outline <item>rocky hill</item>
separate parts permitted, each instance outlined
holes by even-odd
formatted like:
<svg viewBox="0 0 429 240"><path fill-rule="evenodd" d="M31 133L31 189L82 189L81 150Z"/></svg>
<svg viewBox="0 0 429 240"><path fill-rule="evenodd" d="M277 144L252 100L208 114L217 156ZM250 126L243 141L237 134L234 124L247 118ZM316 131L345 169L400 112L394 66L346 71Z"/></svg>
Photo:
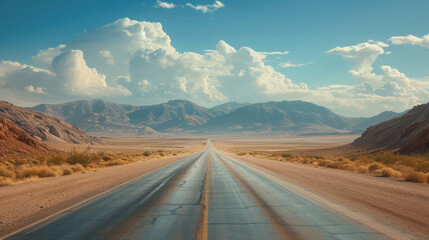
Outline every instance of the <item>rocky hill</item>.
<svg viewBox="0 0 429 240"><path fill-rule="evenodd" d="M79 129L62 120L52 117L40 112L19 107L4 101L0 101L0 116L9 120L21 128L32 137L41 140L46 141L61 142L93 144L100 143L97 139L91 137Z"/></svg>
<svg viewBox="0 0 429 240"><path fill-rule="evenodd" d="M420 153L429 152L429 103L421 105L415 107L404 115L392 119L378 124L369 128L357 139L350 145L374 151L385 150L396 150L402 153Z"/></svg>
<svg viewBox="0 0 429 240"><path fill-rule="evenodd" d="M37 140L32 137L26 132L24 130L7 119L0 116L0 157L3 157L7 155L45 155L55 151L43 143Z"/></svg>
<svg viewBox="0 0 429 240"><path fill-rule="evenodd" d="M61 104L44 104L38 105L30 109L43 112L53 117L59 118L84 131L90 133L104 132L105 133L118 133L125 132L139 134L148 134L156 132L149 127L144 125L140 126L136 126L130 122L129 114L140 109L141 107L131 105L117 104L101 100L94 100L92 101L78 101Z"/></svg>

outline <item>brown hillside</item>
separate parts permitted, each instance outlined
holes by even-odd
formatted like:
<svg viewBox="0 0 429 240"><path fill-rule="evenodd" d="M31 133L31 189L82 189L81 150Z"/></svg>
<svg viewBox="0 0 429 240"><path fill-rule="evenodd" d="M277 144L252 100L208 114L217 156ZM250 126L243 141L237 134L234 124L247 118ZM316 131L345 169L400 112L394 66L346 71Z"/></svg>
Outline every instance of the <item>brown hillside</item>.
<svg viewBox="0 0 429 240"><path fill-rule="evenodd" d="M415 107L407 113L399 117L378 124L369 128L357 139L351 144L353 146L363 148L374 151L383 150L397 150L401 153L422 153L429 152L429 103L421 105Z"/></svg>
<svg viewBox="0 0 429 240"><path fill-rule="evenodd" d="M22 129L8 120L0 116L0 157L12 154L25 155L46 155L51 153L55 151L43 143L33 138Z"/></svg>
<svg viewBox="0 0 429 240"><path fill-rule="evenodd" d="M25 131L31 136L39 140L57 142L62 142L92 144L100 143L95 138L91 137L79 129L61 120L49 116L43 113L19 107L4 101L0 101L0 117L4 117L17 125Z"/></svg>

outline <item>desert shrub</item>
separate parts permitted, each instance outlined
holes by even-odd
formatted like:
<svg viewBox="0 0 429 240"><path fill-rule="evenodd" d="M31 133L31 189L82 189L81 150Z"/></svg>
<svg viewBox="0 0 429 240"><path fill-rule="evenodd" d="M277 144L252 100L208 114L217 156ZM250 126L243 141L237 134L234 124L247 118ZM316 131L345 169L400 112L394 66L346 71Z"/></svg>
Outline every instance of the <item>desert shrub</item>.
<svg viewBox="0 0 429 240"><path fill-rule="evenodd" d="M357 166L355 170L357 171L355 172L362 173L368 173L369 171L368 167L366 166L364 166L360 165L362 166Z"/></svg>
<svg viewBox="0 0 429 240"><path fill-rule="evenodd" d="M146 152L143 152L143 156L147 157L151 155L152 154L148 151L144 151Z"/></svg>
<svg viewBox="0 0 429 240"><path fill-rule="evenodd" d="M66 168L64 169L63 170L62 176L63 175L70 175L74 173L74 170L71 168Z"/></svg>
<svg viewBox="0 0 429 240"><path fill-rule="evenodd" d="M294 155L290 153L285 153L281 154L281 157L286 158L290 158L294 157Z"/></svg>
<svg viewBox="0 0 429 240"><path fill-rule="evenodd" d="M22 165L27 164L27 160L23 159L15 159L14 164L15 166L19 166Z"/></svg>
<svg viewBox="0 0 429 240"><path fill-rule="evenodd" d="M238 156L242 156L246 155L246 152L238 152L237 154Z"/></svg>
<svg viewBox="0 0 429 240"><path fill-rule="evenodd" d="M355 162L363 165L372 163L374 162L373 157L374 156L368 155L361 155L363 156L359 156L351 157L350 159Z"/></svg>
<svg viewBox="0 0 429 240"><path fill-rule="evenodd" d="M40 177L41 178L52 177L56 176L56 175L55 171L47 166L32 166L34 167L22 168L18 173L18 177L21 178L28 178L34 176Z"/></svg>
<svg viewBox="0 0 429 240"><path fill-rule="evenodd" d="M375 172L373 171L379 170L385 167L384 166L384 165L380 163L376 162L374 163L370 165L369 164L368 170L371 172Z"/></svg>
<svg viewBox="0 0 429 240"><path fill-rule="evenodd" d="M395 170L391 168L383 168L381 171L381 175L384 177L402 177L402 176L401 172Z"/></svg>
<svg viewBox="0 0 429 240"><path fill-rule="evenodd" d="M5 186L11 185L13 184L13 180L11 178L5 177L0 177L0 187Z"/></svg>
<svg viewBox="0 0 429 240"><path fill-rule="evenodd" d="M374 156L374 160L377 162L383 163L385 165L391 165L399 161L401 157L398 155L391 152L384 152L384 153L377 155Z"/></svg>
<svg viewBox="0 0 429 240"><path fill-rule="evenodd" d="M0 176L2 177L14 179L15 177L15 173L7 168L5 167L0 167Z"/></svg>
<svg viewBox="0 0 429 240"><path fill-rule="evenodd" d="M306 155L308 156L304 156L304 157L317 159L318 160L326 159L327 158L323 156L313 155Z"/></svg>
<svg viewBox="0 0 429 240"><path fill-rule="evenodd" d="M99 165L97 163L93 162L89 164L85 167L92 169L98 169L99 167Z"/></svg>
<svg viewBox="0 0 429 240"><path fill-rule="evenodd" d="M126 162L122 160L116 160L108 162L104 165L106 166L110 166L123 165L127 163L128 162Z"/></svg>
<svg viewBox="0 0 429 240"><path fill-rule="evenodd" d="M78 163L74 165L70 168L75 172L80 172L85 170L85 168L80 164Z"/></svg>
<svg viewBox="0 0 429 240"><path fill-rule="evenodd" d="M414 172L410 173L405 176L405 180L407 181L419 183L425 183L427 182L427 178L426 174L425 174L421 172Z"/></svg>
<svg viewBox="0 0 429 240"><path fill-rule="evenodd" d="M66 162L73 165L76 164L80 164L85 167L92 162L98 161L101 158L97 155L99 154L92 153L87 150L87 151L80 152L74 151L70 152L66 159Z"/></svg>
<svg viewBox="0 0 429 240"><path fill-rule="evenodd" d="M326 166L326 167L331 168L339 168L339 166L338 162L331 162L333 161L329 162Z"/></svg>
<svg viewBox="0 0 429 240"><path fill-rule="evenodd" d="M111 161L115 159L111 156L107 155L102 158L104 161Z"/></svg>
<svg viewBox="0 0 429 240"><path fill-rule="evenodd" d="M48 159L47 162L48 165L60 165L65 163L66 161L66 160L65 156L61 155L56 155L58 156L54 156Z"/></svg>
<svg viewBox="0 0 429 240"><path fill-rule="evenodd" d="M318 160L318 165L323 167L327 167L328 165L332 163L332 161L328 160L320 160L319 162Z"/></svg>

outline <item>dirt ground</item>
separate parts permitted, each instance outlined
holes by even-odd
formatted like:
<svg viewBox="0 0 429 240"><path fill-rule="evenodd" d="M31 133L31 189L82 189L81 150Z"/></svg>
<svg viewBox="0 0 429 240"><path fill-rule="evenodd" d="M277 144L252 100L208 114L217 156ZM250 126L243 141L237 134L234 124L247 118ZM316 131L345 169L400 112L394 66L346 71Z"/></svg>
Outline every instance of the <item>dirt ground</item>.
<svg viewBox="0 0 429 240"><path fill-rule="evenodd" d="M103 151L109 153L140 153L146 151L155 151L159 150L170 151L182 151L187 153L200 151L205 148L207 141L205 138L166 138L144 137L137 137L133 138L100 138L103 144L99 145L72 144L66 143L48 143L52 146L60 150L69 151L72 149L83 150L89 147L94 150L99 151Z"/></svg>
<svg viewBox="0 0 429 240"><path fill-rule="evenodd" d="M350 143L359 136L357 135L342 135L338 136L320 136L298 137L276 138L265 138L243 139L236 139L232 138L228 139L215 138L212 140L213 146L220 150L229 152L248 151L284 152L291 152L297 154L320 152L331 154L331 150Z"/></svg>

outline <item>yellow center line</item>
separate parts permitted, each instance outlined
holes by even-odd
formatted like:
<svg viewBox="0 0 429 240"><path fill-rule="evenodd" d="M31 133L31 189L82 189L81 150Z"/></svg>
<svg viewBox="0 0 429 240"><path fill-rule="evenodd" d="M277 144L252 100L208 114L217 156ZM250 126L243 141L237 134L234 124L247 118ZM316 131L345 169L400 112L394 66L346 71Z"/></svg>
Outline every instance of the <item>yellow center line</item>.
<svg viewBox="0 0 429 240"><path fill-rule="evenodd" d="M208 217L209 197L209 189L210 169L210 155L208 155L208 163L206 176L205 185L204 190L205 188L204 197L204 201L203 220L202 239L203 240L207 240L208 238Z"/></svg>

